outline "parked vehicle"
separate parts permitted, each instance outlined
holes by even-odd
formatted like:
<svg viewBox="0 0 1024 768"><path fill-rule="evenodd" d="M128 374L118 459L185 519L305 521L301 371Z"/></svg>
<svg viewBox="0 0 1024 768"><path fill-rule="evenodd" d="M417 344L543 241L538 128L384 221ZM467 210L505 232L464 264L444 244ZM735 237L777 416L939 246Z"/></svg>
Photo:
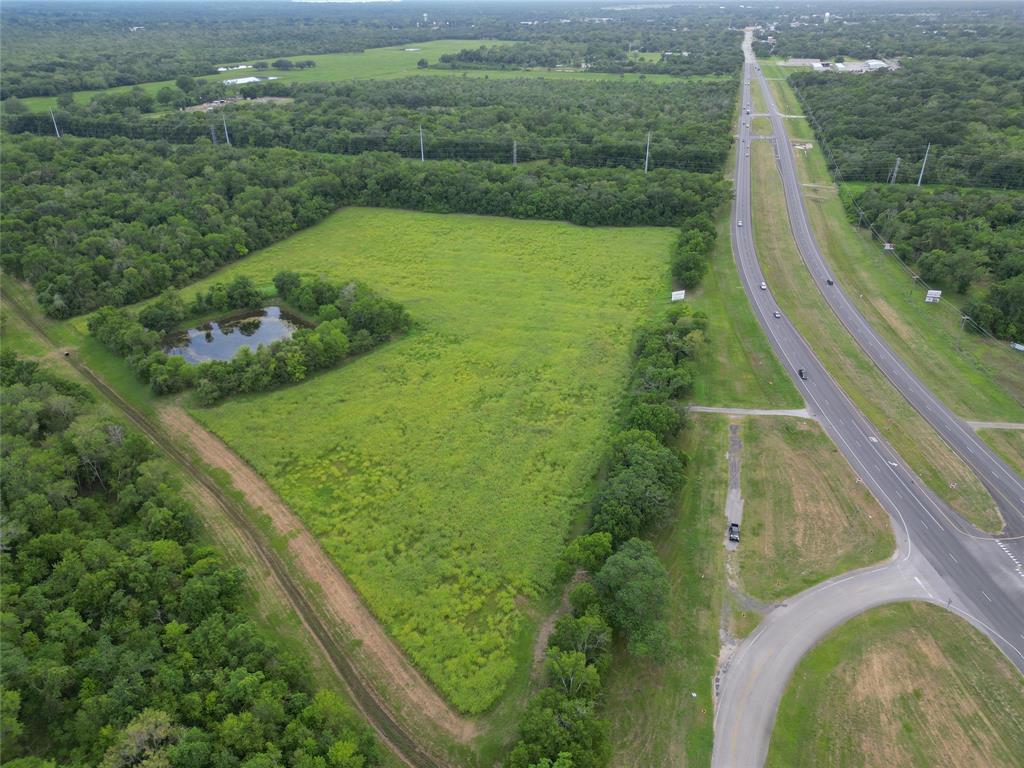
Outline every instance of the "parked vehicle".
<svg viewBox="0 0 1024 768"><path fill-rule="evenodd" d="M729 541L734 542L740 542L740 527L738 523L734 522L729 524L728 531L728 537Z"/></svg>

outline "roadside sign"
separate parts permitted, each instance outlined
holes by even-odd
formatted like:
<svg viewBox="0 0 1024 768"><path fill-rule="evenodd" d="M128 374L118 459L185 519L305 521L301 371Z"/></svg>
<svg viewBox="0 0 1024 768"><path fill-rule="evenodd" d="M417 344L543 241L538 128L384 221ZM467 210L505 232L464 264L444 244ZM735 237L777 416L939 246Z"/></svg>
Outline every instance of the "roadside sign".
<svg viewBox="0 0 1024 768"><path fill-rule="evenodd" d="M928 290L925 299L926 303L939 303L942 294L942 290Z"/></svg>
<svg viewBox="0 0 1024 768"><path fill-rule="evenodd" d="M686 295L686 290L679 290L671 292L671 301L674 302L684 300Z"/></svg>

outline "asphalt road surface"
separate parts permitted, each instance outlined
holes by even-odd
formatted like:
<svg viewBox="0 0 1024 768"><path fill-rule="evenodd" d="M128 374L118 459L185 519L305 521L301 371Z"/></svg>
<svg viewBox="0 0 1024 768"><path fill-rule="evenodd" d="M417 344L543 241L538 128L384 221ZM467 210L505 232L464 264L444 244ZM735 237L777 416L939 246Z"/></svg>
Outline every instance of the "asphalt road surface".
<svg viewBox="0 0 1024 768"><path fill-rule="evenodd" d="M759 288L764 278L758 263L751 231L750 162L748 156L750 130L741 121L736 166L732 236L734 256L749 301L774 350L805 399L808 407L892 519L899 550L888 564L834 578L795 597L772 610L757 631L737 648L723 671L716 711L713 767L750 768L764 764L778 703L796 664L805 652L836 626L869 607L902 599L923 599L951 608L987 634L1019 669L1024 671L1024 573L1010 543L962 533L963 521L914 474L833 381L767 289ZM743 114L750 105L751 82L758 79L774 117L778 113L754 61L748 32L744 45ZM790 152L778 119L773 120L780 156ZM1009 520L1015 507L1011 504L1006 515ZM1016 479L1010 473L1006 488ZM796 373L804 368L806 380Z"/></svg>

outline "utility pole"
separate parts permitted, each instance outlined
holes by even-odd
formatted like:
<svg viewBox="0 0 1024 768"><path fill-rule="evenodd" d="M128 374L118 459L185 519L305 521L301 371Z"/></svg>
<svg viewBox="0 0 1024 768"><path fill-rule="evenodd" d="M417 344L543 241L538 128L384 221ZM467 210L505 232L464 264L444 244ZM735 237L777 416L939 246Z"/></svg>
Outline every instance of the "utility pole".
<svg viewBox="0 0 1024 768"><path fill-rule="evenodd" d="M651 136L651 132L649 130L647 137L644 166L644 171L645 175L648 171L649 161L649 156Z"/></svg>
<svg viewBox="0 0 1024 768"><path fill-rule="evenodd" d="M225 141L228 146L231 146L230 138L226 124L226 116L222 116L223 126Z"/></svg>
<svg viewBox="0 0 1024 768"><path fill-rule="evenodd" d="M892 184L896 181L901 160L901 158L897 156L896 160L895 165L892 171L891 177L888 183Z"/></svg>
<svg viewBox="0 0 1024 768"><path fill-rule="evenodd" d="M420 150L421 162L425 162L425 157L424 144L422 124L419 129L419 136Z"/></svg>
<svg viewBox="0 0 1024 768"><path fill-rule="evenodd" d="M512 159L512 163L513 167L517 167L517 140L514 139L513 142Z"/></svg>
<svg viewBox="0 0 1024 768"><path fill-rule="evenodd" d="M929 142L926 149L926 153L923 160L922 165L917 184L918 187L920 187L922 182L928 157L930 150L930 142Z"/></svg>
<svg viewBox="0 0 1024 768"><path fill-rule="evenodd" d="M49 111L54 127L57 138L62 138L61 133L60 133L52 108Z"/></svg>
<svg viewBox="0 0 1024 768"><path fill-rule="evenodd" d="M959 327L959 332L957 338L957 348L958 352L962 352L961 341L964 330L965 322L970 318L966 315L961 313L961 319Z"/></svg>
<svg viewBox="0 0 1024 768"><path fill-rule="evenodd" d="M214 145L219 144L217 138L214 127L211 123L210 128L210 132L211 140Z"/></svg>

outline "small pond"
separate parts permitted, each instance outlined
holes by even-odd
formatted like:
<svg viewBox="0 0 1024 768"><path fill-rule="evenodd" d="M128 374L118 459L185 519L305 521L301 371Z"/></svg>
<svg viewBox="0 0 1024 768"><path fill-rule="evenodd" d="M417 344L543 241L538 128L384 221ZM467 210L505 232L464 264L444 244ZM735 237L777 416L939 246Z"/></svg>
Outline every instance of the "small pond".
<svg viewBox="0 0 1024 768"><path fill-rule="evenodd" d="M298 329L307 325L299 319L275 306L240 312L186 331L170 335L164 339L164 351L169 355L183 357L189 364L197 364L213 360L229 361L241 347L247 347L254 350L259 346L289 337Z"/></svg>

